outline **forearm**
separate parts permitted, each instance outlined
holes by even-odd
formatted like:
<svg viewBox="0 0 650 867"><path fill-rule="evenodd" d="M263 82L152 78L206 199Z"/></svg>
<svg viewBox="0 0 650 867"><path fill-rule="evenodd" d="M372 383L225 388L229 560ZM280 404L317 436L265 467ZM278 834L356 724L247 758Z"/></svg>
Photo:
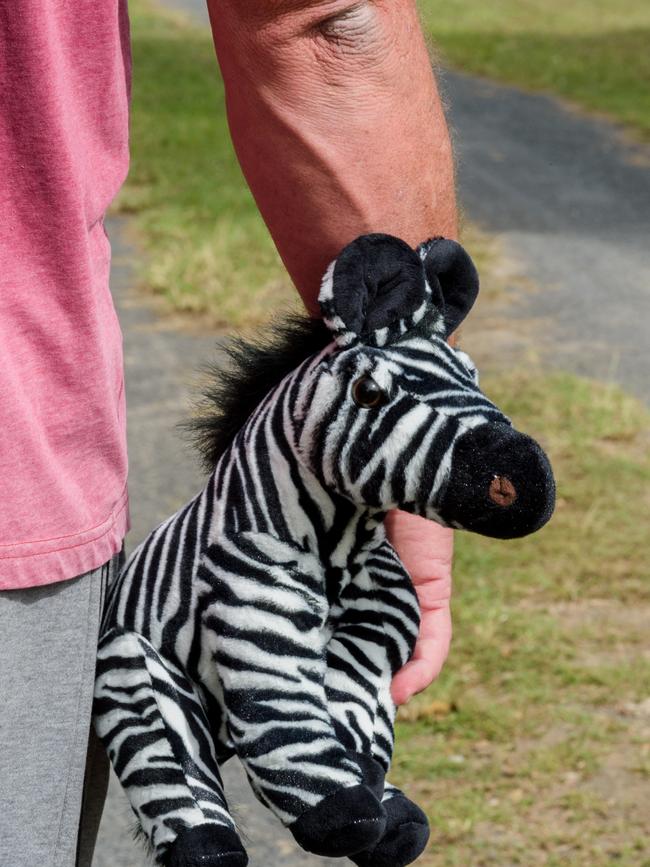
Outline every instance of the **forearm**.
<svg viewBox="0 0 650 867"><path fill-rule="evenodd" d="M327 264L347 242L366 231L385 231L402 237L414 245L432 234L456 235L456 214L452 162L449 138L427 51L419 26L414 0L367 0L357 3L326 0L209 0L215 43L226 87L229 120L233 139L242 168L284 262L307 306L314 312L320 278Z"/></svg>

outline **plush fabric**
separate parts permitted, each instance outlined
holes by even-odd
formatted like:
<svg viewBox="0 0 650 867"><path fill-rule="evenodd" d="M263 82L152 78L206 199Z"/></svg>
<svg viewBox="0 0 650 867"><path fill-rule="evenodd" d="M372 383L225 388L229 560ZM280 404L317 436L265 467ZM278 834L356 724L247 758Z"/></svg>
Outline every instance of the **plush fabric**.
<svg viewBox="0 0 650 867"><path fill-rule="evenodd" d="M479 289L479 279L475 266L467 252L455 241L439 237L435 237L421 245L419 250L424 266L426 276L431 288L433 301L438 305L443 315L446 336L450 335L462 322L475 302Z"/></svg>
<svg viewBox="0 0 650 867"><path fill-rule="evenodd" d="M387 815L386 829L380 841L371 849L352 856L351 860L360 867L393 867L412 863L424 850L429 838L429 829L427 817L421 809L398 790L388 786L387 796L383 802Z"/></svg>
<svg viewBox="0 0 650 867"><path fill-rule="evenodd" d="M151 534L131 557L110 595L99 653L95 699L95 723L157 860L168 867L240 867L247 862L221 784L219 765L237 753L256 795L291 831L304 849L326 856L350 856L359 867L403 867L417 858L426 844L429 829L423 811L385 780L392 759L394 708L390 692L391 679L412 655L419 626L418 601L409 576L384 535L385 513L396 506L443 523L501 537L518 536L538 528L551 514L555 487L547 459L535 441L513 429L508 419L480 392L474 364L444 341L474 302L479 283L470 258L458 244L435 238L414 251L398 239L373 234L353 241L327 271L320 291L324 323L303 326L303 362L298 362L295 349L234 350L235 363L211 398L235 419L257 394L260 401L237 433L221 411L198 422L199 439L212 468L205 490ZM250 359L269 363L258 376Z"/></svg>
<svg viewBox="0 0 650 867"><path fill-rule="evenodd" d="M425 275L418 254L403 241L386 235L376 234L362 237L344 250L335 262L332 277L336 292L332 297L332 306L350 334L357 335L363 339L371 339L374 332L387 327L418 310L426 299Z"/></svg>
<svg viewBox="0 0 650 867"><path fill-rule="evenodd" d="M237 833L229 827L216 824L200 824L188 828L182 829L178 835L175 846L168 851L163 862L166 867L205 867L206 864L215 863L215 853L219 854L218 867L246 867L248 859Z"/></svg>

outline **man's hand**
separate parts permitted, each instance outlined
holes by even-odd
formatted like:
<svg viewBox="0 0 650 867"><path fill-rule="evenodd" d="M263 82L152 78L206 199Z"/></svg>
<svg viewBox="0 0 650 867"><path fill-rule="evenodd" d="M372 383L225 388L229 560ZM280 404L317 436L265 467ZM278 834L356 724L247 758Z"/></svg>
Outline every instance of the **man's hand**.
<svg viewBox="0 0 650 867"><path fill-rule="evenodd" d="M396 675L392 684L393 700L399 705L405 703L415 694L426 688L439 674L448 654L452 631L450 606L451 588L451 569L453 550L453 531L439 526L433 522L401 511L392 511L388 516L386 523L389 539L413 580L420 603L421 613L420 631L413 658Z"/></svg>

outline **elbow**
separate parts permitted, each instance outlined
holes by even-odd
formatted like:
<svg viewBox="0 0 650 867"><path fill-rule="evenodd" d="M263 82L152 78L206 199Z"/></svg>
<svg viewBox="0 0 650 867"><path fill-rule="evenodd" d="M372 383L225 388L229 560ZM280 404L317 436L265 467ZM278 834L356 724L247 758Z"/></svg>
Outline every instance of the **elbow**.
<svg viewBox="0 0 650 867"><path fill-rule="evenodd" d="M305 32L306 37L313 39L323 47L332 52L353 53L363 53L380 48L382 41L382 15L377 3L372 0L362 0L352 4L347 4L342 8L323 16L322 12L314 21L310 22Z"/></svg>
<svg viewBox="0 0 650 867"><path fill-rule="evenodd" d="M277 52L298 44L303 51L306 43L311 46L313 51L325 55L338 56L382 54L394 40L395 31L400 28L401 22L416 19L415 0L269 0L232 0L239 3L238 12L241 23L258 44L266 50Z"/></svg>
<svg viewBox="0 0 650 867"><path fill-rule="evenodd" d="M417 14L415 0L220 0L237 12L238 26L222 33L220 57L228 89L241 91L243 81L286 119L288 113L299 120L303 133L309 126L309 117L320 114L357 128L368 113L380 113L413 95L414 79L423 83L432 73ZM219 0L211 0L213 19L216 23L214 6Z"/></svg>
<svg viewBox="0 0 650 867"><path fill-rule="evenodd" d="M398 66L412 47L408 44L414 32L420 33L414 0L363 0L338 2L315 2L311 0L294 0L292 11L275 17L257 31L258 46L269 60L294 76L300 76L309 69L327 86L345 85L351 81L376 85L393 77Z"/></svg>

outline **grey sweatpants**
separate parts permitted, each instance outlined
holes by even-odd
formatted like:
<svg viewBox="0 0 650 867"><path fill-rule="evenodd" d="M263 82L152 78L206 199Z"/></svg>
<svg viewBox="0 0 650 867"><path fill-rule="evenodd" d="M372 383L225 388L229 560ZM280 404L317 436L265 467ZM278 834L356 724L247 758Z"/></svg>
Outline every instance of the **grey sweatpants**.
<svg viewBox="0 0 650 867"><path fill-rule="evenodd" d="M90 724L98 631L106 586L118 568L118 556L103 567L75 579L41 587L0 592L0 865L19 867L89 867L108 782L108 762Z"/></svg>

